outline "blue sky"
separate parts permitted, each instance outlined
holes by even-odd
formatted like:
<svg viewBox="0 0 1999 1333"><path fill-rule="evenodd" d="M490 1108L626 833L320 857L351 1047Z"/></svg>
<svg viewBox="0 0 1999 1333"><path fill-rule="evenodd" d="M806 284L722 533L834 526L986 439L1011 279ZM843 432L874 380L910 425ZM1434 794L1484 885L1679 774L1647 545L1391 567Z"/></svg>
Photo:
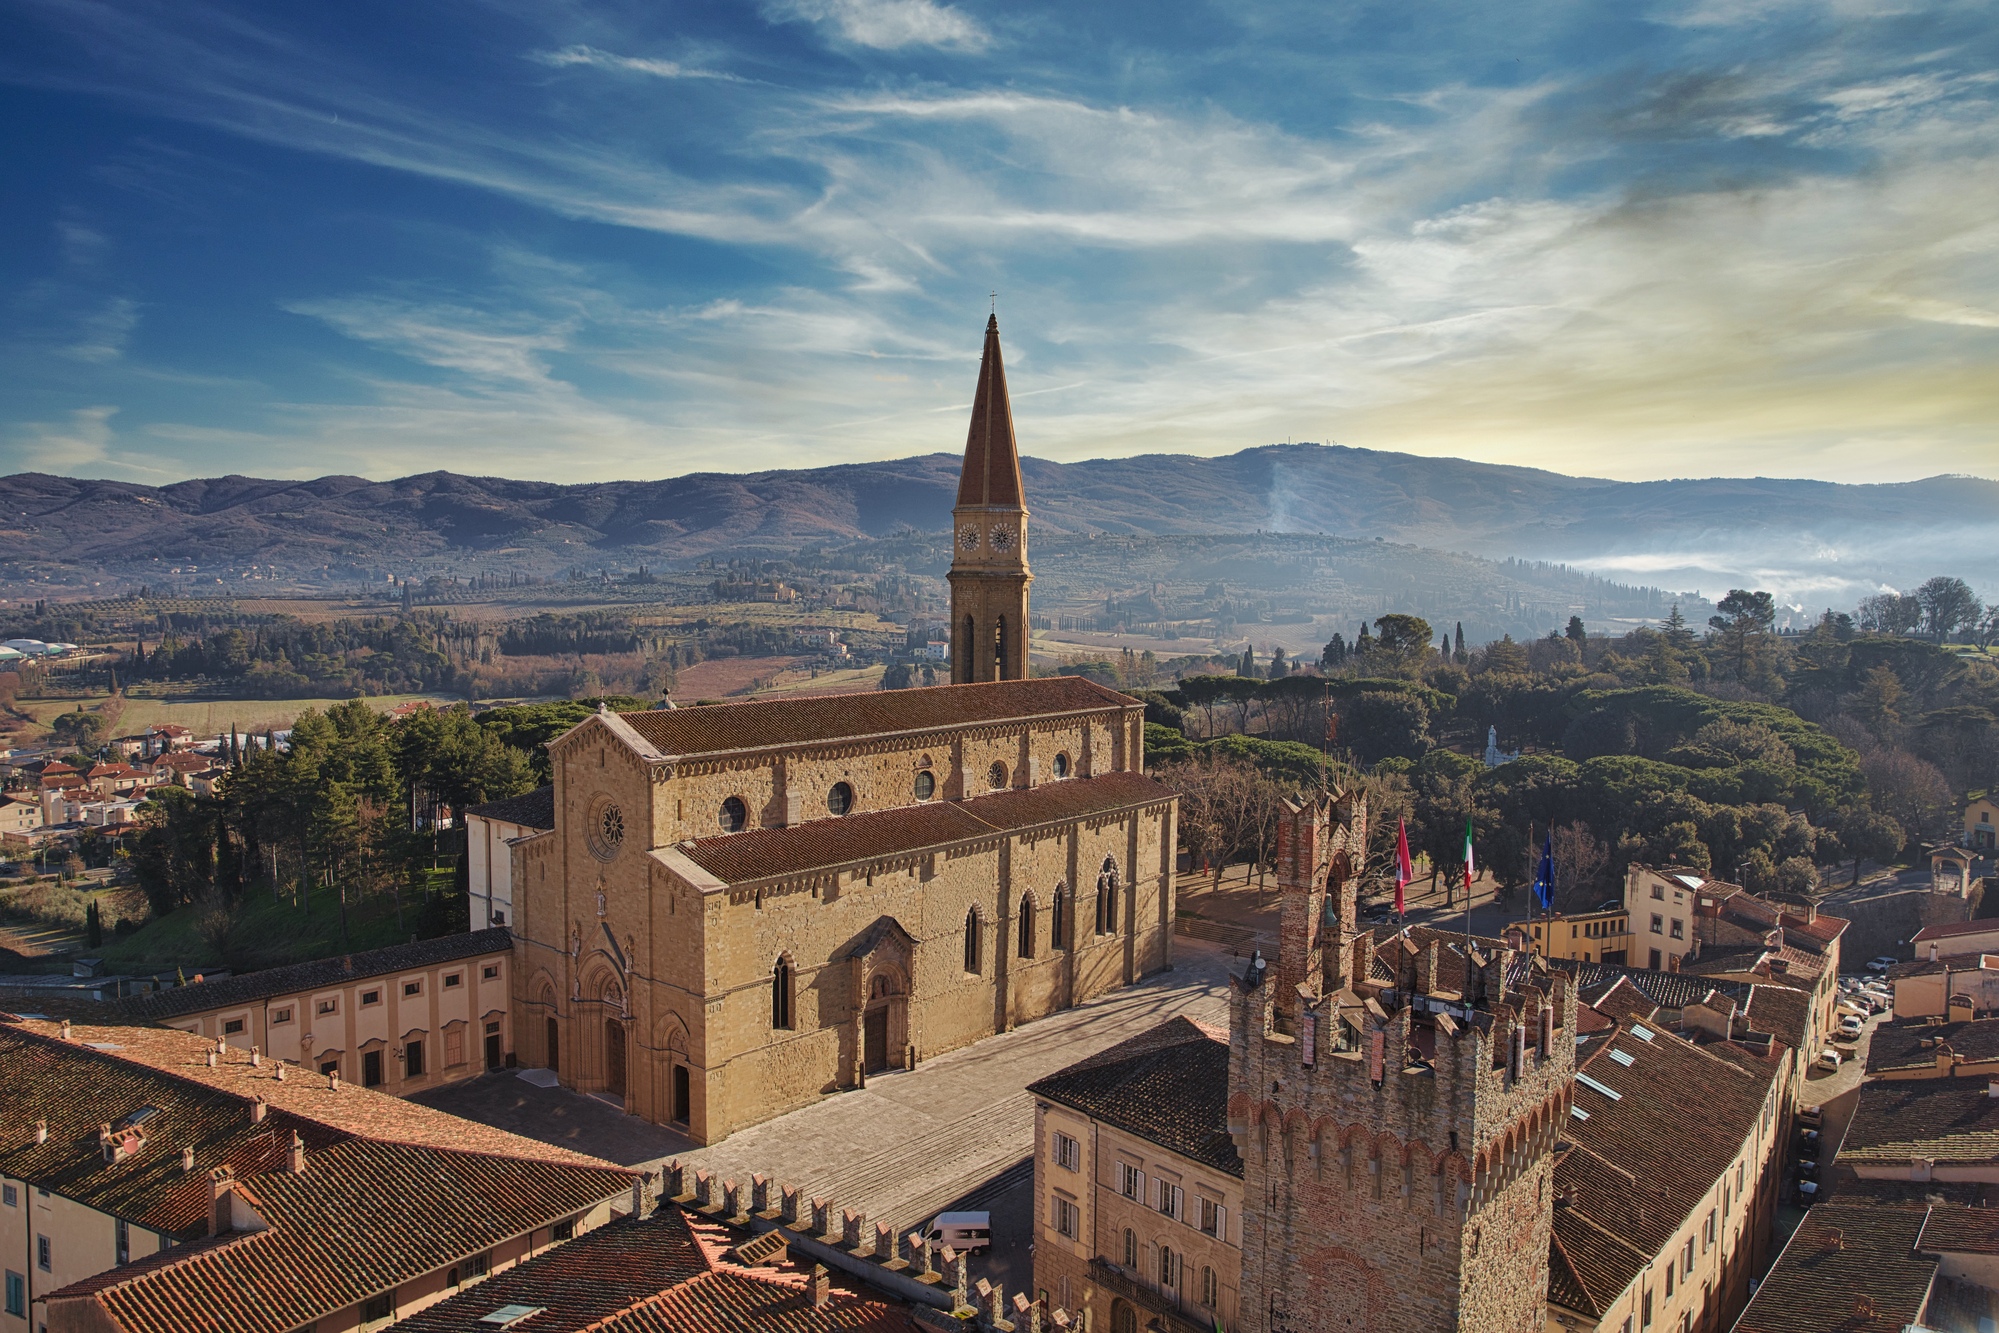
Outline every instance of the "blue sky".
<svg viewBox="0 0 1999 1333"><path fill-rule="evenodd" d="M1023 447L1060 459L1313 439L1629 478L1760 474L1890 481L1953 471L1999 476L1999 29L1991 3L1633 0L1629 3L984 3L980 0L265 5L0 0L0 467L159 482L220 473L396 476L435 468L570 481L813 465L959 448L990 292L996 291Z"/></svg>

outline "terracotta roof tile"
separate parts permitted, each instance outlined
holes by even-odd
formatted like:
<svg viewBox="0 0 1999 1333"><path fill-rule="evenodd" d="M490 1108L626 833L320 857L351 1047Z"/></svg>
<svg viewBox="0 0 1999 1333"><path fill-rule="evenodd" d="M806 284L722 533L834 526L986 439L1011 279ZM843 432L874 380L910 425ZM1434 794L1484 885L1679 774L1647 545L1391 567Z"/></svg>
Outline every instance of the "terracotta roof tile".
<svg viewBox="0 0 1999 1333"><path fill-rule="evenodd" d="M468 807L465 813L469 816L477 815L497 822L510 823L546 831L555 827L553 785L546 785L522 795L495 800Z"/></svg>
<svg viewBox="0 0 1999 1333"><path fill-rule="evenodd" d="M1953 1163L1985 1163L1999 1161L1999 1099L1988 1095L1986 1080L1930 1079L1865 1083L1840 1150L1840 1159L1855 1164L1873 1162L1892 1163L1906 1170L1913 1157Z"/></svg>
<svg viewBox="0 0 1999 1333"><path fill-rule="evenodd" d="M1932 1208L1922 1232L1920 1245L1923 1250L1938 1253L1999 1255L1999 1210L1941 1206Z"/></svg>
<svg viewBox="0 0 1999 1333"><path fill-rule="evenodd" d="M1024 720L1058 714L1140 707L1137 701L1078 676L1033 679L721 704L620 714L620 719L665 755L691 755L839 740L845 738Z"/></svg>
<svg viewBox="0 0 1999 1333"><path fill-rule="evenodd" d="M1867 1070L1869 1074L1903 1070L1936 1070L1938 1057L1937 1042L1948 1043L1949 1051L1964 1060L1983 1061L1999 1059L1999 1018L1935 1024L1920 1022L1884 1023L1876 1027L1870 1040Z"/></svg>
<svg viewBox="0 0 1999 1333"><path fill-rule="evenodd" d="M987 505L1009 507L1021 506L1023 490L997 324L995 314L987 325L981 365L976 388L961 479L956 502L960 506Z"/></svg>
<svg viewBox="0 0 1999 1333"><path fill-rule="evenodd" d="M1244 1168L1227 1130L1229 1043L1184 1018L1177 1018L1029 1085L1028 1091L1139 1136L1182 1156L1239 1177Z"/></svg>
<svg viewBox="0 0 1999 1333"><path fill-rule="evenodd" d="M1915 1251L1928 1210L1826 1202L1809 1211L1735 1325L1734 1333L1896 1333L1918 1322L1929 1300L1939 1261Z"/></svg>
<svg viewBox="0 0 1999 1333"><path fill-rule="evenodd" d="M738 883L893 856L1068 819L1112 812L1171 799L1171 789L1139 773L1111 773L1101 777L1072 780L954 802L943 801L809 821L783 829L755 829L698 840L685 855L725 883Z"/></svg>
<svg viewBox="0 0 1999 1333"><path fill-rule="evenodd" d="M1926 926L1915 935L1912 942L1919 943L1967 935L1990 933L1999 933L1999 919L1980 918L1961 922L1939 923Z"/></svg>
<svg viewBox="0 0 1999 1333"><path fill-rule="evenodd" d="M491 928L254 972L158 991L132 1000L128 1006L135 1016L151 1020L166 1019L286 995L325 989L361 979L406 971L479 955L510 953L513 944L507 928Z"/></svg>

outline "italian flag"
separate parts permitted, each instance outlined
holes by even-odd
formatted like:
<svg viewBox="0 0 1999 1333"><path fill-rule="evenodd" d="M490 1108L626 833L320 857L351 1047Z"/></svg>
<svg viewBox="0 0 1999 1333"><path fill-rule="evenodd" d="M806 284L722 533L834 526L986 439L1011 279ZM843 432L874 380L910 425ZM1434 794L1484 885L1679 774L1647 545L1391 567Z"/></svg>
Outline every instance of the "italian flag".
<svg viewBox="0 0 1999 1333"><path fill-rule="evenodd" d="M1472 884L1476 873L1475 869L1473 843L1473 821L1469 815L1466 824L1463 859L1467 909L1469 908Z"/></svg>

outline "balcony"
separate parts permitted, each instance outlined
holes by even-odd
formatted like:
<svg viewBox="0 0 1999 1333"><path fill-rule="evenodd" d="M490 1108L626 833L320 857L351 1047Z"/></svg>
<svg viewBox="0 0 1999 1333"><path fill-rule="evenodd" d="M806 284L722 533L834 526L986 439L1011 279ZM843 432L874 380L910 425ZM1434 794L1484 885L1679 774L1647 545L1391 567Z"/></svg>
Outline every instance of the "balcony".
<svg viewBox="0 0 1999 1333"><path fill-rule="evenodd" d="M1142 1329L1158 1328L1163 1333L1215 1333L1216 1322L1213 1316L1193 1302L1184 1300L1175 1294L1155 1288L1132 1277L1123 1269L1098 1257L1090 1260L1091 1281L1100 1288L1126 1300L1153 1317L1140 1325Z"/></svg>

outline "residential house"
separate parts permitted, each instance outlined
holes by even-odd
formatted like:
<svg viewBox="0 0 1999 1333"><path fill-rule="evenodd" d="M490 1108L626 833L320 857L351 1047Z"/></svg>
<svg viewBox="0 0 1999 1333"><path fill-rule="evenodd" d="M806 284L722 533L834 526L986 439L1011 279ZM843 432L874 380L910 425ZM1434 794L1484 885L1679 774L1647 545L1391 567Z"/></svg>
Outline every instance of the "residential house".
<svg viewBox="0 0 1999 1333"><path fill-rule="evenodd" d="M1915 934L1911 942L1918 960L1935 960L1946 954L1999 953L1999 918L1980 918L1966 921L1941 923L1926 926Z"/></svg>
<svg viewBox="0 0 1999 1333"><path fill-rule="evenodd" d="M1811 1209L1792 1236L1735 1327L1735 1333L1829 1333L1836 1330L1933 1330L1937 1333L1978 1333L1993 1328L1999 1313L1994 1291L1999 1275L1999 1210L1970 1208L1948 1203L1884 1206L1872 1203L1827 1202Z"/></svg>
<svg viewBox="0 0 1999 1333"><path fill-rule="evenodd" d="M1723 882L1708 882L1696 893L1694 929L1699 942L1697 956L1681 961L1680 969L1703 977L1749 981L1767 980L1801 989L1811 994L1815 1035L1822 1043L1835 1029L1842 939L1850 923L1847 919L1819 912L1813 904L1795 905L1772 901Z"/></svg>
<svg viewBox="0 0 1999 1333"><path fill-rule="evenodd" d="M1507 941L1515 948L1553 958L1623 964L1627 962L1637 938L1630 929L1631 913L1622 906L1593 912L1555 915L1516 922L1507 927Z"/></svg>
<svg viewBox="0 0 1999 1333"><path fill-rule="evenodd" d="M1036 1100L1034 1282L1043 1302L1082 1313L1086 1326L1114 1330L1156 1326L1170 1333L1210 1333L1239 1327L1243 1167L1227 1125L1228 1042L1226 1036L1180 1017L1040 1080L1027 1089Z"/></svg>
<svg viewBox="0 0 1999 1333"><path fill-rule="evenodd" d="M6 1298L0 1333L185 1333L199 1328L271 1333L368 1331L448 1297L470 1277L510 1267L634 1208L642 1176L593 1158L519 1137L183 1033L156 1028L74 1026L10 1017L0 1023L0 1126L0 1258Z"/></svg>
<svg viewBox="0 0 1999 1333"><path fill-rule="evenodd" d="M1925 1021L1885 1023L1876 1027L1870 1039L1866 1069L1868 1078L1889 1081L1960 1078L1970 1080L1999 1079L1999 1018L1939 1023Z"/></svg>
<svg viewBox="0 0 1999 1333"><path fill-rule="evenodd" d="M1999 1183L1999 1086L1982 1079L1937 1079L1869 1082L1862 1085L1857 1106L1839 1150L1838 1162L1862 1180Z"/></svg>
<svg viewBox="0 0 1999 1333"><path fill-rule="evenodd" d="M1968 801L1964 812L1963 825L1963 845L1978 851L1989 853L1999 850L1999 796L1988 793Z"/></svg>
<svg viewBox="0 0 1999 1333"><path fill-rule="evenodd" d="M134 1016L295 1063L305 1068L397 1095L407 1095L505 1066L513 1049L508 1003L513 940L505 928L495 928L249 973L163 990L132 1000Z"/></svg>
<svg viewBox="0 0 1999 1333"><path fill-rule="evenodd" d="M474 926L506 926L513 918L512 842L555 827L554 789L551 784L525 794L472 806L466 810L470 912Z"/></svg>
<svg viewBox="0 0 1999 1333"><path fill-rule="evenodd" d="M1696 895L1709 881L1697 871L1677 868L1655 868L1633 864L1627 871L1624 893L1624 904L1636 942L1630 947L1630 962L1654 970L1670 969L1677 959L1697 949L1692 927Z"/></svg>
<svg viewBox="0 0 1999 1333"><path fill-rule="evenodd" d="M169 782L185 787L189 787L191 774L206 772L215 766L214 756L196 753L188 750L176 750L155 756L150 765L150 770L163 782Z"/></svg>
<svg viewBox="0 0 1999 1333"><path fill-rule="evenodd" d="M1959 940L1945 935L1924 942L1930 956L1890 967L1886 975L1893 992L1893 1013L1897 1020L1936 1018L1970 1019L1999 1013L1999 953L1977 952L1940 952L1943 947L1958 947ZM1985 925L1981 922L1965 922L1964 926Z"/></svg>
<svg viewBox="0 0 1999 1333"><path fill-rule="evenodd" d="M192 748L197 741L190 729L179 724L163 723L151 726L147 731L148 754L156 756Z"/></svg>
<svg viewBox="0 0 1999 1333"><path fill-rule="evenodd" d="M0 797L0 841L12 835L23 833L42 827L45 817L42 803L37 795L25 792L9 792Z"/></svg>

